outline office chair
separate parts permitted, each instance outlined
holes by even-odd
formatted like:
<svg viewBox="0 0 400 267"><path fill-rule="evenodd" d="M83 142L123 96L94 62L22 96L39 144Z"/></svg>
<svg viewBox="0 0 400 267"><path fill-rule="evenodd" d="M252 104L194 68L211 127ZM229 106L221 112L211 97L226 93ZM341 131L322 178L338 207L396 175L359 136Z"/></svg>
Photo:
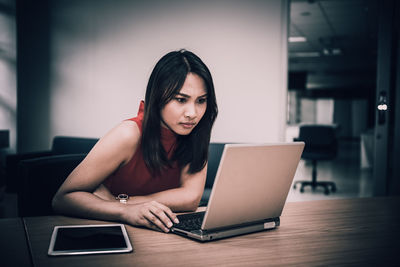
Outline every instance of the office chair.
<svg viewBox="0 0 400 267"><path fill-rule="evenodd" d="M42 157L31 159L21 161L18 166L18 181L20 181L18 193L18 212L19 216L43 216L53 214L51 203L56 192L66 178L72 171L84 158L87 154L67 154L65 155L59 155ZM209 148L209 153L207 175L204 192L201 200L200 205L207 205L208 201L225 144L226 143L210 143Z"/></svg>
<svg viewBox="0 0 400 267"><path fill-rule="evenodd" d="M43 216L53 214L51 201L53 197L61 185L67 177L80 162L85 158L86 154L67 154L65 155L60 155L44 157L20 161L18 169L18 178L21 183L18 192L18 216Z"/></svg>
<svg viewBox="0 0 400 267"><path fill-rule="evenodd" d="M7 192L12 193L17 193L18 189L18 186L20 182L17 177L18 175L18 166L21 161L26 160L43 157L53 156L57 155L72 154L88 153L97 142L99 140L96 138L75 137L71 136L54 136L51 149L47 150L37 151L25 153L20 153L10 154L6 155L5 161L6 179L6 188Z"/></svg>
<svg viewBox="0 0 400 267"><path fill-rule="evenodd" d="M294 141L305 141L305 147L301 157L306 160L311 160L312 164L312 181L296 181L293 186L294 189L296 189L297 184L301 184L300 192L304 193L304 186L311 186L313 190L318 187L323 187L325 195L331 192L336 192L336 186L334 182L324 181L317 181L317 162L320 160L331 160L335 158L337 153L337 148L336 127L329 125L313 125L301 125L299 129L299 137L294 139Z"/></svg>

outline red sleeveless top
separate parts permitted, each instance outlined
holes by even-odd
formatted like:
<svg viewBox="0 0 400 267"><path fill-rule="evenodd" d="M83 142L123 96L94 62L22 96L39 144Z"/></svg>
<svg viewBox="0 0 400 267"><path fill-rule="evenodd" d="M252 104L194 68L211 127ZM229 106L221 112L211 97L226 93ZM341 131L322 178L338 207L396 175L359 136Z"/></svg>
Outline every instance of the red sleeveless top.
<svg viewBox="0 0 400 267"><path fill-rule="evenodd" d="M150 172L145 163L143 157L141 144L139 144L134 155L128 163L120 168L105 180L104 185L110 190L113 195L117 195L123 193L133 196L137 196L146 195L170 189L179 187L180 185L181 168L179 167L177 162L174 162L170 168L162 170L160 174L154 175ZM167 154L169 160L172 156L176 146L176 134L162 126L161 129L161 142ZM141 101L137 117L128 119L137 123L141 133L144 111L144 102Z"/></svg>

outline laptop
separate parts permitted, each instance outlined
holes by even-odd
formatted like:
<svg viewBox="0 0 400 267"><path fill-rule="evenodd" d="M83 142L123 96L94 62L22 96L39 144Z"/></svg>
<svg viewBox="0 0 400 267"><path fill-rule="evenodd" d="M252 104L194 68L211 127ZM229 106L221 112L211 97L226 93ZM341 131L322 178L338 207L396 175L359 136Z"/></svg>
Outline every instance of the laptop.
<svg viewBox="0 0 400 267"><path fill-rule="evenodd" d="M171 232L180 235L200 241L208 241L261 231L275 228L280 225L280 217L304 147L304 142L293 142L289 143L265 144L226 144L224 148L206 211L189 213L178 215L179 223L171 227Z"/></svg>

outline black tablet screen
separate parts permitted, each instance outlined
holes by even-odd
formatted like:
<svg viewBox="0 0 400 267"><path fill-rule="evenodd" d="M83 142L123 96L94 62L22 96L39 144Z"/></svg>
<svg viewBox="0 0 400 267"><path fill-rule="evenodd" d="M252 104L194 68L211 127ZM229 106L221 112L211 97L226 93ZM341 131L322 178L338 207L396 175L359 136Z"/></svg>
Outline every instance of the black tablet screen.
<svg viewBox="0 0 400 267"><path fill-rule="evenodd" d="M78 228L80 227L66 228L59 228L56 240L54 246L54 251L79 250L91 250L112 249L116 249L127 248L127 245L120 227L119 226L101 227L92 226L90 227L86 227Z"/></svg>

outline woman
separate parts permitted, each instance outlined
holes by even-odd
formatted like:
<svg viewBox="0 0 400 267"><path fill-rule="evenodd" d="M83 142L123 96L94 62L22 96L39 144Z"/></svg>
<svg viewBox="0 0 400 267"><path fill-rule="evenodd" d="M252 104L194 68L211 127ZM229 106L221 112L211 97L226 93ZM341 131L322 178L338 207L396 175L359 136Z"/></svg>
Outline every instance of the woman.
<svg viewBox="0 0 400 267"><path fill-rule="evenodd" d="M122 122L102 138L98 142L86 157L67 178L53 198L53 207L55 211L64 214L104 220L121 221L128 224L147 227L167 232L178 221L174 211L192 211L197 208L203 192L206 176L208 151L211 129L218 112L212 78L207 66L192 52L181 50L166 54L155 66L148 83L145 98L145 102L141 102L137 117Z"/></svg>

